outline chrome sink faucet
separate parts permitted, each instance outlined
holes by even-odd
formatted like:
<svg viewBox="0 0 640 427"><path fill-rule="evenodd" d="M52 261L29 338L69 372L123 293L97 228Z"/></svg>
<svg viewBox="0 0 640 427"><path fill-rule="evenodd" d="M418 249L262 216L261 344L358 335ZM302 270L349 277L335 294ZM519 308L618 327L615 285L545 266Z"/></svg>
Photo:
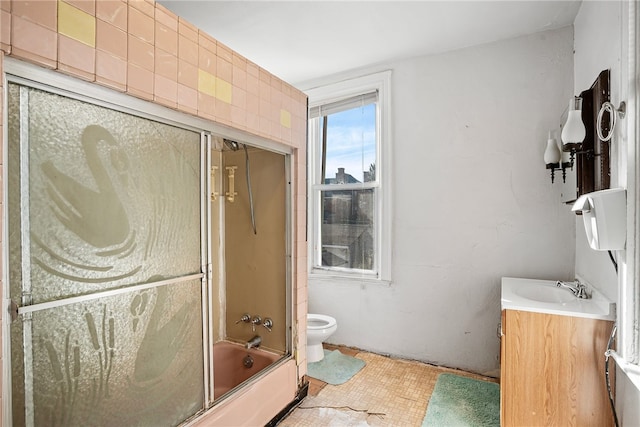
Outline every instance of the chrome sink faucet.
<svg viewBox="0 0 640 427"><path fill-rule="evenodd" d="M578 281L573 282L569 283L562 281L557 281L556 284L557 287L569 290L572 294L578 298L583 299L589 299L590 297L584 284L583 284Z"/></svg>

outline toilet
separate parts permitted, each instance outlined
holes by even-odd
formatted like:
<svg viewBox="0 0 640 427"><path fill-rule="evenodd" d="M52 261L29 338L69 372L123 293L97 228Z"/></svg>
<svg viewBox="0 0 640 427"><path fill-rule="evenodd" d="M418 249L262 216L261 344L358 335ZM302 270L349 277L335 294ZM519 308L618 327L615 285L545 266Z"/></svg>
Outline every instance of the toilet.
<svg viewBox="0 0 640 427"><path fill-rule="evenodd" d="M337 330L337 323L334 318L326 315L316 314L307 314L307 363L318 362L324 358L324 353L322 343Z"/></svg>

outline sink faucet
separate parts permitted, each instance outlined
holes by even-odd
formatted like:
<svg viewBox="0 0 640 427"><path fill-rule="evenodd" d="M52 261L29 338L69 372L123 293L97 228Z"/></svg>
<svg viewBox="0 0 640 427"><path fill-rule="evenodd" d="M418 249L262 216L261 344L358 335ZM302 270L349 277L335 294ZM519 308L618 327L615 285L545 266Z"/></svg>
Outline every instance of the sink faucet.
<svg viewBox="0 0 640 427"><path fill-rule="evenodd" d="M569 290L572 294L578 298L582 299L586 299L590 298L587 292L585 285L577 281L574 283L569 283L561 281L557 281L556 284L557 287Z"/></svg>
<svg viewBox="0 0 640 427"><path fill-rule="evenodd" d="M245 344L245 348L248 349L254 348L258 348L261 344L262 339L261 338L259 335L257 335L252 338Z"/></svg>

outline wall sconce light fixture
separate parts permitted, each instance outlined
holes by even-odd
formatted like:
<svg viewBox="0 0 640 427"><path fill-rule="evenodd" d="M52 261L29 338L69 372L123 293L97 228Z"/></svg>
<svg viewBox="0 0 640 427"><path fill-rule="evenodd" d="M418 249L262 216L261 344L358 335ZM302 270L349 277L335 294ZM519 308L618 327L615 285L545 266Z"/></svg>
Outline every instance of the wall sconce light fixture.
<svg viewBox="0 0 640 427"><path fill-rule="evenodd" d="M560 167L561 157L561 153L558 147L556 140L552 136L551 130L549 134L545 151L544 152L544 160L547 169L551 169L551 181L553 184L554 180L555 170Z"/></svg>
<svg viewBox="0 0 640 427"><path fill-rule="evenodd" d="M626 103L622 101L617 110L612 103L607 101L608 102L604 102L599 111L597 119L597 123L596 128L598 136L602 141L609 141L613 135L617 118L623 119L625 117L626 109ZM608 131L610 132L606 135L603 135L602 130L602 120L605 112L608 112L610 117L610 125Z"/></svg>
<svg viewBox="0 0 640 427"><path fill-rule="evenodd" d="M554 183L556 169L562 169L562 174L563 182L566 182L566 170L572 167L571 162L566 161L562 152L561 152L556 140L553 136L552 131L549 131L547 143L544 154L544 161L546 165L546 168L551 170L551 182Z"/></svg>
<svg viewBox="0 0 640 427"><path fill-rule="evenodd" d="M582 97L574 97L570 102L567 120L562 130L561 137L563 145L563 151L571 152L570 161L571 165L573 165L575 155L581 148L586 135L586 129L581 117L582 111Z"/></svg>

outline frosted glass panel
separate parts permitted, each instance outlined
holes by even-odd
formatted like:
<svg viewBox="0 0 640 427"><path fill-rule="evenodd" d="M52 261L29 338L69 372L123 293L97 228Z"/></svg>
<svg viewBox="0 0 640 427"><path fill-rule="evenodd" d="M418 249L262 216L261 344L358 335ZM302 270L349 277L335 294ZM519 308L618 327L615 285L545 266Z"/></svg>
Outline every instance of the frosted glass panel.
<svg viewBox="0 0 640 427"><path fill-rule="evenodd" d="M10 296L20 307L32 309L11 323L12 425L74 426L123 425L150 426L177 425L204 408L205 392L201 280L183 277L201 273L201 134L80 101L11 83L8 87L8 228ZM165 280L171 283L142 290L123 289L116 295L97 297L96 292Z"/></svg>
<svg viewBox="0 0 640 427"><path fill-rule="evenodd" d="M32 391L34 425L51 426L78 426L99 425L108 426L141 425L152 426L175 425L204 408L201 291L200 280L167 286L36 312L31 321L25 321L24 329L31 329L33 338L31 370L18 360L20 371L25 370L26 393L20 392L21 384L14 383L13 405L14 409L14 425L20 425ZM14 334L14 346L20 346L21 334ZM17 328L22 329L21 322L14 322Z"/></svg>
<svg viewBox="0 0 640 427"><path fill-rule="evenodd" d="M200 272L200 134L39 90L22 88L19 102L12 98L17 90L11 89L10 114L20 105L19 117L20 129L9 133L10 152L22 167L9 168L11 185L20 183L19 173L28 173L28 179L23 178L21 197L29 202L10 206L14 218L23 217L22 227L28 233L29 247L24 247L25 237L10 239L12 251L22 252L22 270L30 274L22 279L31 290L34 304L148 281L153 276L176 277Z"/></svg>

